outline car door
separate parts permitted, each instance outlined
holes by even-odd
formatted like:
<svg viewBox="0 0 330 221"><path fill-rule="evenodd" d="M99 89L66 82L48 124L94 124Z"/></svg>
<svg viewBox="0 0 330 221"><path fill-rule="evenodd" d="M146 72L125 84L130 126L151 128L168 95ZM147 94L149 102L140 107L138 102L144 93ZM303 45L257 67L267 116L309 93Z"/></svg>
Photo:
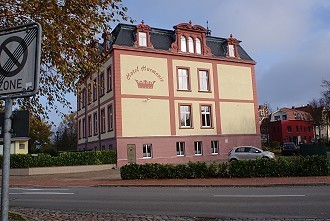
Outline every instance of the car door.
<svg viewBox="0 0 330 221"><path fill-rule="evenodd" d="M253 160L257 159L258 157L258 159L262 158L262 152L256 148L252 147L251 146L250 153L250 158Z"/></svg>

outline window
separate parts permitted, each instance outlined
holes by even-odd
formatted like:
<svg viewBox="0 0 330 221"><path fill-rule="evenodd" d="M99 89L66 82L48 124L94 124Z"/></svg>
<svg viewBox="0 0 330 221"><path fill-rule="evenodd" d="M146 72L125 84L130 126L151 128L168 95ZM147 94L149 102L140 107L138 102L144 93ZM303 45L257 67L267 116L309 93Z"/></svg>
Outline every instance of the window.
<svg viewBox="0 0 330 221"><path fill-rule="evenodd" d="M143 32L139 32L138 36L139 34L139 41L138 44L139 42L139 46L145 46L146 48L147 44L147 33Z"/></svg>
<svg viewBox="0 0 330 221"><path fill-rule="evenodd" d="M84 117L82 120L82 137L85 138L86 136L86 121Z"/></svg>
<svg viewBox="0 0 330 221"><path fill-rule="evenodd" d="M180 68L178 70L178 90L189 90L189 76L188 69L184 69Z"/></svg>
<svg viewBox="0 0 330 221"><path fill-rule="evenodd" d="M97 82L95 78L93 81L93 100L94 102L97 98Z"/></svg>
<svg viewBox="0 0 330 221"><path fill-rule="evenodd" d="M81 95L82 99L82 107L83 109L86 105L86 90L85 87L82 91L82 97Z"/></svg>
<svg viewBox="0 0 330 221"><path fill-rule="evenodd" d="M282 118L282 120L287 120L287 115L283 115Z"/></svg>
<svg viewBox="0 0 330 221"><path fill-rule="evenodd" d="M196 48L196 52L197 54L201 54L201 42L199 38L194 39L197 41L195 42Z"/></svg>
<svg viewBox="0 0 330 221"><path fill-rule="evenodd" d="M19 144L19 148L20 150L24 150L25 148L25 144Z"/></svg>
<svg viewBox="0 0 330 221"><path fill-rule="evenodd" d="M181 106L180 107L180 127L183 128L190 128L192 126L191 115L191 106L189 105L183 105Z"/></svg>
<svg viewBox="0 0 330 221"><path fill-rule="evenodd" d="M77 102L78 100L77 105L77 109L80 110L81 108L81 94L78 93L77 98Z"/></svg>
<svg viewBox="0 0 330 221"><path fill-rule="evenodd" d="M209 72L205 70L199 70L199 91L209 91Z"/></svg>
<svg viewBox="0 0 330 221"><path fill-rule="evenodd" d="M92 136L92 117L90 114L88 117L88 136Z"/></svg>
<svg viewBox="0 0 330 221"><path fill-rule="evenodd" d="M231 57L235 57L234 46L235 45L228 45L229 55Z"/></svg>
<svg viewBox="0 0 330 221"><path fill-rule="evenodd" d="M274 119L275 121L279 121L280 120L280 116L275 116Z"/></svg>
<svg viewBox="0 0 330 221"><path fill-rule="evenodd" d="M287 126L287 132L292 132L292 127L291 126Z"/></svg>
<svg viewBox="0 0 330 221"><path fill-rule="evenodd" d="M94 124L94 135L98 134L98 124L97 113L95 112L93 116Z"/></svg>
<svg viewBox="0 0 330 221"><path fill-rule="evenodd" d="M209 127L207 128L211 127L211 106L201 106L201 113L202 123L202 127Z"/></svg>
<svg viewBox="0 0 330 221"><path fill-rule="evenodd" d="M78 138L81 139L81 120L79 120L78 123Z"/></svg>
<svg viewBox="0 0 330 221"><path fill-rule="evenodd" d="M106 125L105 114L105 109L102 109L101 112L101 132L104 133L105 133L106 128L105 123Z"/></svg>
<svg viewBox="0 0 330 221"><path fill-rule="evenodd" d="M185 154L185 142L177 142L176 145L177 152L177 156L184 156Z"/></svg>
<svg viewBox="0 0 330 221"><path fill-rule="evenodd" d="M105 79L103 71L100 75L100 94L102 97L105 93Z"/></svg>
<svg viewBox="0 0 330 221"><path fill-rule="evenodd" d="M187 52L186 38L183 36L180 37L181 45L180 43L181 47L181 51L183 52Z"/></svg>
<svg viewBox="0 0 330 221"><path fill-rule="evenodd" d="M108 105L108 130L111 131L113 130L113 108L111 104L109 107Z"/></svg>
<svg viewBox="0 0 330 221"><path fill-rule="evenodd" d="M299 132L299 126L296 126L296 132Z"/></svg>
<svg viewBox="0 0 330 221"><path fill-rule="evenodd" d="M143 144L143 158L151 158L152 156L152 144Z"/></svg>
<svg viewBox="0 0 330 221"><path fill-rule="evenodd" d="M214 155L219 153L219 141L211 141L212 154Z"/></svg>
<svg viewBox="0 0 330 221"><path fill-rule="evenodd" d="M188 39L188 50L190 53L194 53L194 44L193 39L194 38L190 37Z"/></svg>
<svg viewBox="0 0 330 221"><path fill-rule="evenodd" d="M91 84L88 84L87 88L87 92L88 96L87 94L87 100L88 104L90 104L92 100L92 97Z"/></svg>
<svg viewBox="0 0 330 221"><path fill-rule="evenodd" d="M112 91L112 70L110 65L107 69L107 80L108 78L107 85L107 89L108 91Z"/></svg>
<svg viewBox="0 0 330 221"><path fill-rule="evenodd" d="M195 151L195 155L202 155L202 141L198 141L194 142Z"/></svg>

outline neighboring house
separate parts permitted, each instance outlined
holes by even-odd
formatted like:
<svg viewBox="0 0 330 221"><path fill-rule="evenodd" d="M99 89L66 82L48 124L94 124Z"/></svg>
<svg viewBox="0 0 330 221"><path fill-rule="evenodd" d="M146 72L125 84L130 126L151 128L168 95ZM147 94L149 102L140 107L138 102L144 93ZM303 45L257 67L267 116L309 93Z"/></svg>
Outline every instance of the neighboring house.
<svg viewBox="0 0 330 221"><path fill-rule="evenodd" d="M325 141L329 141L330 139L330 120L329 122L330 116L328 116L329 113L326 108L326 107L319 106L321 107L314 107L308 104L300 107L296 107L296 109L310 113L314 120L314 127L315 137L316 141L324 140Z"/></svg>
<svg viewBox="0 0 330 221"><path fill-rule="evenodd" d="M11 134L12 136L11 141L10 154L27 154L28 152L28 141L31 139L28 137L29 131L29 125L30 119L29 121L30 114L29 116L29 111L24 111L18 110L20 111L13 111L12 124L12 129ZM2 156L3 152L3 147L4 125L4 112L0 112L0 153Z"/></svg>
<svg viewBox="0 0 330 221"><path fill-rule="evenodd" d="M209 36L209 31L202 26L183 23L174 26L174 30L167 30L150 27L143 22L138 25L119 24L110 35L104 34L103 50L108 56L98 72L79 80L80 89L78 97L78 150L94 149L99 150L117 150L117 165L121 166L131 162L142 163L182 163L192 161L210 161L222 159L226 159L231 148L238 145L248 145L261 146L258 116L258 109L254 62L241 46L239 41L231 36L227 39Z"/></svg>
<svg viewBox="0 0 330 221"><path fill-rule="evenodd" d="M11 154L28 154L28 140L31 139L27 137L23 137L21 138L12 138L11 142L10 153ZM0 142L0 155L3 155L3 140L1 137Z"/></svg>
<svg viewBox="0 0 330 221"><path fill-rule="evenodd" d="M274 141L278 141L282 144L288 142L293 142L296 144L304 143L309 144L314 142L313 117L309 113L302 111L298 110L293 107L292 109L288 108L282 108L276 111L270 115L268 126L269 140L270 142Z"/></svg>

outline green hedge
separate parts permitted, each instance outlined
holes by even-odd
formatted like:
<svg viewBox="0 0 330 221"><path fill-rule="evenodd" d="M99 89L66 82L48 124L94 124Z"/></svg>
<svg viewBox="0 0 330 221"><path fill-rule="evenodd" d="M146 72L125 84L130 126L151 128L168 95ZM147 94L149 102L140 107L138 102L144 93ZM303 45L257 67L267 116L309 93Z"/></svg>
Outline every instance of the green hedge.
<svg viewBox="0 0 330 221"><path fill-rule="evenodd" d="M329 175L329 162L324 156L309 156L305 158L299 157L287 158L281 157L276 160L271 160L263 159L247 161L236 161L229 163L226 162L218 164L214 163L208 165L201 162L175 165L167 164L145 164L143 165L133 164L122 166L120 169L122 179L126 180L133 179L183 179L206 178L228 178L233 177L237 178L256 177L286 177L309 176L325 176Z"/></svg>
<svg viewBox="0 0 330 221"><path fill-rule="evenodd" d="M10 168L20 168L41 167L64 166L87 165L113 164L116 164L117 157L115 151L86 151L84 152L65 152L61 153L56 157L50 156L52 155L42 153L37 155L38 156L33 156L29 154L14 154L10 156ZM0 167L2 167L2 156L0 157L1 163Z"/></svg>

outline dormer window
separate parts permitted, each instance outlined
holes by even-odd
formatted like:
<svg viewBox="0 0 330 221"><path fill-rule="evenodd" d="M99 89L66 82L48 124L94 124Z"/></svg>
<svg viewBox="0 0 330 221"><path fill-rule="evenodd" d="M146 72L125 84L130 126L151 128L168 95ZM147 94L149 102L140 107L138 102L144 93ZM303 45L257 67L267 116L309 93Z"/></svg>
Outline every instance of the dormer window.
<svg viewBox="0 0 330 221"><path fill-rule="evenodd" d="M186 38L183 36L180 37L181 51L183 52L187 52L186 42Z"/></svg>
<svg viewBox="0 0 330 221"><path fill-rule="evenodd" d="M231 33L230 38L227 39L227 51L226 56L229 57L236 58L240 58L240 56L238 52L238 48L239 42L235 37L234 39L232 34Z"/></svg>
<svg viewBox="0 0 330 221"><path fill-rule="evenodd" d="M171 47L171 51L174 52L185 52L203 55L206 56L212 56L211 50L210 49L206 44L206 37L207 31L208 30L203 27L198 25L194 25L193 26L191 22L187 23L183 23L179 24L176 26L174 26L176 39L172 44Z"/></svg>
<svg viewBox="0 0 330 221"><path fill-rule="evenodd" d="M196 47L196 52L197 54L201 54L201 42L199 38L196 38L196 45L195 49Z"/></svg>
<svg viewBox="0 0 330 221"><path fill-rule="evenodd" d="M231 57L235 57L234 46L232 45L228 45L229 56Z"/></svg>
<svg viewBox="0 0 330 221"><path fill-rule="evenodd" d="M136 41L134 43L135 46L138 47L146 47L153 48L153 46L150 40L150 26L144 24L144 21L142 20L141 24L137 25L136 28Z"/></svg>
<svg viewBox="0 0 330 221"><path fill-rule="evenodd" d="M138 40L139 46L145 46L146 48L147 44L147 34L144 32L139 32L138 36L139 34L139 42Z"/></svg>

